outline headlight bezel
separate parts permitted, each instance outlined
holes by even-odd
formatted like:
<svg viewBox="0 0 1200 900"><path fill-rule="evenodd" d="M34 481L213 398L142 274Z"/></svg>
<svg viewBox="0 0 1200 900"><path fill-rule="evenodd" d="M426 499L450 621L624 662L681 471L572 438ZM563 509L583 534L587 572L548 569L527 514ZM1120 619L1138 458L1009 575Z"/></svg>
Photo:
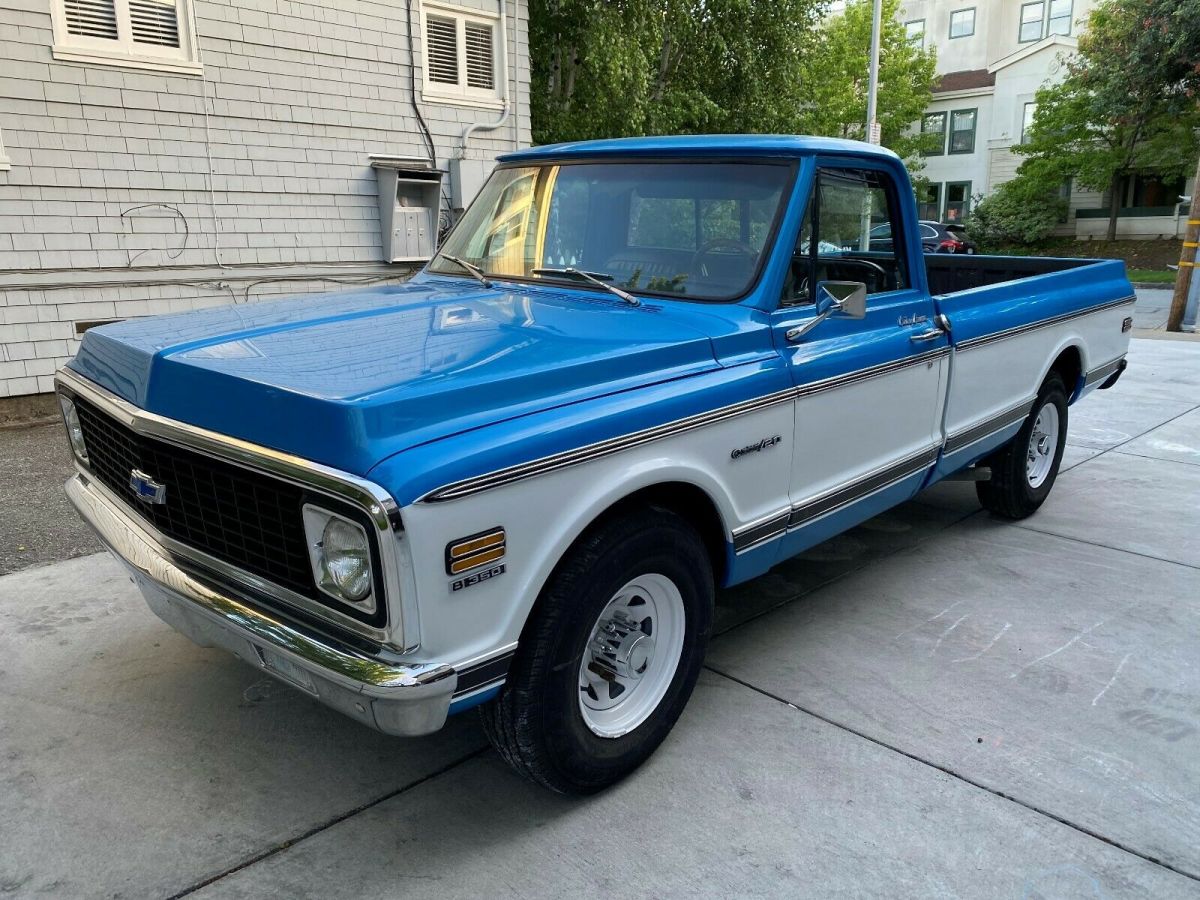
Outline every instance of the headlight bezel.
<svg viewBox="0 0 1200 900"><path fill-rule="evenodd" d="M75 458L84 465L90 465L90 459L87 452L86 441L79 418L77 408L73 398L60 390L57 395L59 405L68 439L68 443Z"/></svg>
<svg viewBox="0 0 1200 900"><path fill-rule="evenodd" d="M377 557L376 544L367 528L360 522L344 514L310 502L302 506L303 524L310 565L315 586L322 593L344 606L363 614L374 616L381 611L379 600L379 561ZM361 536L366 556L366 566L369 573L367 591L361 598L356 598L345 593L335 579L326 563L325 534L330 523L335 520L352 529Z"/></svg>

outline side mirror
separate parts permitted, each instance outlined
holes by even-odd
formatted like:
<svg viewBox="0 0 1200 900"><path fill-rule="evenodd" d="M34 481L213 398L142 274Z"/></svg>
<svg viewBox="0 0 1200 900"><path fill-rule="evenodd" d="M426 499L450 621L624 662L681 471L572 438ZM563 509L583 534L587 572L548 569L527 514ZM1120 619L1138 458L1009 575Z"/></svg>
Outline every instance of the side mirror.
<svg viewBox="0 0 1200 900"><path fill-rule="evenodd" d="M845 281L822 281L817 283L817 309L819 314L827 309L829 313L853 319L861 319L865 317L867 292L865 283Z"/></svg>
<svg viewBox="0 0 1200 900"><path fill-rule="evenodd" d="M817 285L816 316L802 325L787 331L785 337L790 342L797 342L818 325L832 315L855 319L863 319L866 314L866 285L861 282L820 281Z"/></svg>

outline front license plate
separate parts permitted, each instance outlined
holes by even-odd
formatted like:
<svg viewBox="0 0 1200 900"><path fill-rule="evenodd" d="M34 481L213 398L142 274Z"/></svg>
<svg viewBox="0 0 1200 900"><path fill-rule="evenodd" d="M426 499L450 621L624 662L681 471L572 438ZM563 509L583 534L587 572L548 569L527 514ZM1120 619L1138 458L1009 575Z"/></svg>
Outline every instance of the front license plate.
<svg viewBox="0 0 1200 900"><path fill-rule="evenodd" d="M308 672L283 655L256 645L255 649L263 666L281 677L288 682L312 694L316 694L315 686L311 677Z"/></svg>

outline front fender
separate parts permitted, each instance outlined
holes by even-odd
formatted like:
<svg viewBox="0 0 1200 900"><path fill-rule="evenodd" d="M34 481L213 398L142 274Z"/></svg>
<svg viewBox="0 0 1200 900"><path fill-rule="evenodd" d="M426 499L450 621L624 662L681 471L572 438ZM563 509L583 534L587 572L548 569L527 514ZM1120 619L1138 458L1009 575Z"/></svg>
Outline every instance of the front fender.
<svg viewBox="0 0 1200 900"><path fill-rule="evenodd" d="M791 402L780 402L736 417L584 462L441 502L418 500L402 508L417 590L422 657L469 660L511 648L518 639L533 604L559 561L583 532L612 505L645 488L666 483L684 483L700 489L712 500L721 522L725 542L733 530L786 506L790 478L794 414ZM505 528L505 556L486 569L496 574L467 587L446 572L447 545L498 526ZM759 452L735 456L731 452L762 436L780 438Z"/></svg>

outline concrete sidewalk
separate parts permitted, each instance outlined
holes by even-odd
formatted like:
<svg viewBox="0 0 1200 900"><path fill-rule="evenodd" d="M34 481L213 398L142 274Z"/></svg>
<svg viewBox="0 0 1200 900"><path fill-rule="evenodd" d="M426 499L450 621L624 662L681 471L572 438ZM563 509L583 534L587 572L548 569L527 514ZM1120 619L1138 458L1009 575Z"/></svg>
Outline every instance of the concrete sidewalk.
<svg viewBox="0 0 1200 900"><path fill-rule="evenodd" d="M113 562L99 554L0 577L0 894L71 896L514 896L888 896L1200 897L1200 403L1200 345L1182 340L1134 340L1128 371L1114 390L1094 395L1071 411L1067 468L1042 512L1016 526L980 513L971 484L945 484L720 598L719 630L694 699L667 743L643 770L611 791L585 801L554 797L517 779L489 751L471 714L426 740L400 741L374 734L219 652L196 648L153 617Z"/></svg>

